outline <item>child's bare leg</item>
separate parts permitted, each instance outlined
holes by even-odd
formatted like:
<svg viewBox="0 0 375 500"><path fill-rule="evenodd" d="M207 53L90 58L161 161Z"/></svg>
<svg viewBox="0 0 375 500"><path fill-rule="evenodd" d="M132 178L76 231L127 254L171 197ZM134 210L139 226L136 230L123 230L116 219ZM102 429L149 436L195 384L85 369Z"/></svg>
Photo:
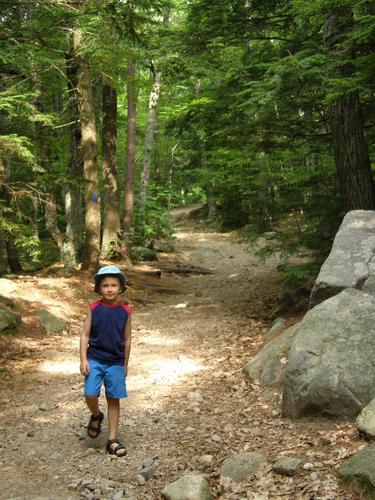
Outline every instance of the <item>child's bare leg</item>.
<svg viewBox="0 0 375 500"><path fill-rule="evenodd" d="M101 413L99 409L99 398L95 396L86 396L86 403L89 409L94 417L98 417ZM93 430L88 429L89 436L91 437L95 437L99 434L98 433L95 429L99 429L101 425L101 419L96 419L98 420L90 420L90 426Z"/></svg>
<svg viewBox="0 0 375 500"><path fill-rule="evenodd" d="M119 399L107 398L108 410L108 420L109 434L108 439L110 440L115 438L117 434L119 420L120 410L120 404Z"/></svg>
<svg viewBox="0 0 375 500"><path fill-rule="evenodd" d="M91 412L94 416L98 416L100 414L99 407L99 398L95 396L86 396L86 403Z"/></svg>

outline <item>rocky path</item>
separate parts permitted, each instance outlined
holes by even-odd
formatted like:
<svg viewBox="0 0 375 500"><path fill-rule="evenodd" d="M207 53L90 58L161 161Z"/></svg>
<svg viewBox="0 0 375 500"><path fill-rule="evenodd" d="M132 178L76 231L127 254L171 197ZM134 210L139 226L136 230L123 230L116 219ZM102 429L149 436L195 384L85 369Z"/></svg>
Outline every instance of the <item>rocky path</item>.
<svg viewBox="0 0 375 500"><path fill-rule="evenodd" d="M290 421L280 418L280 397L276 393L272 400L262 401L257 384L245 383L241 370L243 365L261 346L263 333L267 331L278 297L276 260L262 263L242 244L229 235L185 229L181 227L177 233L177 253L160 256L161 277L152 277L147 266L137 266L127 271L131 284L127 299L134 307L134 339L128 379L129 397L122 406L120 433L130 452L126 458L117 459L105 454L106 424L98 440L87 439L84 426L89 418L82 397L82 380L78 370L78 341L85 305L93 296L89 275L74 276L52 269L34 276L14 278L14 291L3 294L16 303L23 316L23 336L1 338L0 403L0 498L27 499L130 498L139 500L158 499L164 486L182 475L193 472L207 478L215 498L232 499L304 498L308 499L355 498L338 487L334 472L341 462L363 444L355 438L352 425L332 421ZM219 467L225 458L242 451L259 451L267 458L256 474L239 486L219 478ZM65 319L68 325L66 331L58 335L42 335L35 314L41 308L45 308ZM301 459L301 468L294 477L286 477L272 472L272 463L285 454Z"/></svg>

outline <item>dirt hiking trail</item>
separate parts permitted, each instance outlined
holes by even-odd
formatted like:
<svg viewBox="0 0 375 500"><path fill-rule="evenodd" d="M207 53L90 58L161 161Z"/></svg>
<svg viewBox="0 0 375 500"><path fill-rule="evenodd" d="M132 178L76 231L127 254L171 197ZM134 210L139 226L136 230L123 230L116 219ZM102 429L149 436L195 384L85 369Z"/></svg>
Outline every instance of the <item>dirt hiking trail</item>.
<svg viewBox="0 0 375 500"><path fill-rule="evenodd" d="M125 298L134 308L132 350L127 381L129 396L122 404L119 435L128 448L128 457L116 459L105 453L107 423L103 424L103 432L97 440L87 439L85 428L90 414L84 405L78 353L79 336L88 302L96 299L90 275L82 273L65 275L61 268L55 266L34 275L14 277L15 290L4 297L14 301L23 318L22 335L0 337L1 367L0 425L1 439L0 472L0 499L60 499L99 498L158 499L164 486L184 474L192 472L206 476L215 498L232 499L304 498L309 499L356 498L337 485L335 470L344 459L364 444L356 438L354 425L329 420L293 421L280 418L280 395L266 401L260 397L259 386L245 381L241 371L243 366L263 345L262 336L269 328L280 294L276 272L277 258L263 263L233 235L211 232L180 223L176 235L176 253L160 254L159 262L151 265L138 265L126 270L131 284ZM257 474L240 486L219 479L218 470L223 460L240 451L260 451L268 460ZM62 334L44 335L35 315L41 309L47 309L65 320L68 328ZM274 474L270 467L282 454L301 458L304 465L295 477L286 477ZM146 459L154 463L153 477L143 484L137 475ZM204 468L198 460L203 455L213 455L212 465ZM161 269L161 277L152 275L153 268Z"/></svg>

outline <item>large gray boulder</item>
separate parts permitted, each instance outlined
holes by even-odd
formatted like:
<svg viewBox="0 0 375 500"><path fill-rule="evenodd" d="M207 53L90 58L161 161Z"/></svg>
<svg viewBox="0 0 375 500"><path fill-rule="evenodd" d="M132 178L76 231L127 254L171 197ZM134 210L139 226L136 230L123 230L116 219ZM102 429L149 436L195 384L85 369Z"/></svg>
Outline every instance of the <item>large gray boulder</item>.
<svg viewBox="0 0 375 500"><path fill-rule="evenodd" d="M288 364L284 380L283 407L283 415L294 417L306 415L322 415L346 417L355 417L375 395L375 297L359 290L347 289L310 310L298 325L295 340L289 354Z"/></svg>
<svg viewBox="0 0 375 500"><path fill-rule="evenodd" d="M360 498L375 499L375 446L371 446L360 451L349 459L338 471L338 475L341 481L348 486L354 491L360 495Z"/></svg>
<svg viewBox="0 0 375 500"><path fill-rule="evenodd" d="M211 500L212 496L208 483L204 477L197 475L186 475L173 482L166 486L161 493L163 499L170 500Z"/></svg>
<svg viewBox="0 0 375 500"><path fill-rule="evenodd" d="M310 300L310 309L330 297L347 288L361 289L375 294L375 211L355 210L346 214L334 240L330 254L322 266L313 289Z"/></svg>
<svg viewBox="0 0 375 500"><path fill-rule="evenodd" d="M246 377L251 380L259 380L260 384L263 388L271 387L279 385L283 380L286 367L286 361L295 338L298 328L298 324L289 328L278 337L271 341L255 356L244 366L243 371Z"/></svg>

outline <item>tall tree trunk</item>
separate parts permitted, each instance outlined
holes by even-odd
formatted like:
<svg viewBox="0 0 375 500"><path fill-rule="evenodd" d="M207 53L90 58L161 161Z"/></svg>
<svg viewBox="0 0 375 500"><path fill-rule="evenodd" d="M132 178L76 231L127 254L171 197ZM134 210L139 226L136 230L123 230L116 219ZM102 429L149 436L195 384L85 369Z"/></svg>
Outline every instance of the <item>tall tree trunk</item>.
<svg viewBox="0 0 375 500"><path fill-rule="evenodd" d="M104 186L104 212L103 231L101 252L103 257L111 257L119 255L119 234L121 227L119 204L119 187L117 161L117 97L116 90L109 78L103 76L102 95L103 124L102 128L103 132L103 164Z"/></svg>
<svg viewBox="0 0 375 500"><path fill-rule="evenodd" d="M5 240L6 241L2 240L1 250L2 252L2 265L4 272L6 267L5 258L7 258L7 263L9 267L11 273L15 273L22 272L22 266L20 262L17 248L14 246L11 234L4 234ZM8 169L6 163L4 159L0 157L0 217L3 217L2 211L4 206L8 208L11 206L11 200L6 188L6 183L8 176Z"/></svg>
<svg viewBox="0 0 375 500"><path fill-rule="evenodd" d="M215 196L213 184L210 178L209 169L207 164L207 160L206 145L204 139L199 139L201 154L201 162L202 170L206 173L205 191L207 199L208 217L210 219L214 219L217 213L216 196Z"/></svg>
<svg viewBox="0 0 375 500"><path fill-rule="evenodd" d="M139 206L140 210L145 209L148 191L149 180L150 174L155 133L157 126L157 106L160 94L161 82L161 74L152 67L153 79L153 85L149 101L149 109L145 136L144 153L143 165L141 175L141 184L139 198Z"/></svg>
<svg viewBox="0 0 375 500"><path fill-rule="evenodd" d="M60 253L61 258L63 258L64 248L64 240L63 235L58 227L57 218L57 212L56 199L53 187L51 187L49 191L46 195L45 212L45 217L46 227L52 238L58 246ZM50 174L52 171L52 167L51 154L48 141L42 134L41 136L42 140L44 139L42 146L42 155L41 164L45 171Z"/></svg>
<svg viewBox="0 0 375 500"><path fill-rule="evenodd" d="M66 233L64 244L64 260L67 264L76 265L81 259L83 248L83 222L82 191L78 181L79 179L83 178L83 164L81 150L81 129L79 119L79 105L77 89L77 74L78 68L74 50L73 34L69 39L70 49L66 56L67 67L66 70L68 83L69 101L70 141L70 161L68 173L70 180L65 193Z"/></svg>
<svg viewBox="0 0 375 500"><path fill-rule="evenodd" d="M368 145L365 135L359 95L357 90L347 92L334 100L330 106L328 115L330 124L335 162L342 193L347 210L358 209L375 209L375 190L368 149ZM325 31L324 36L326 45L334 54L336 59L345 57L346 61L342 59L336 71L335 77L347 78L351 76L354 70L351 60L354 56L352 48L343 53L344 47L342 43L353 28L353 10L349 7L341 7L333 14L327 17L325 21Z"/></svg>
<svg viewBox="0 0 375 500"><path fill-rule="evenodd" d="M123 239L122 250L123 257L128 257L128 250L129 236L131 228L134 204L134 188L135 180L136 160L135 156L136 150L136 114L137 96L136 73L134 61L130 60L128 64L127 101L128 120L127 141L127 154L126 161L125 184L124 214L122 222Z"/></svg>
<svg viewBox="0 0 375 500"><path fill-rule="evenodd" d="M86 181L85 190L86 211L85 216L85 249L82 269L92 270L96 270L99 264L100 242L100 204L98 174L97 139L96 130L95 113L93 103L93 96L91 82L90 62L86 55L82 55L77 58L78 65L77 72L77 85L79 100L79 106L82 140L82 150L84 177ZM74 44L75 52L77 55L79 47L83 45L84 41L81 33L75 31L74 36Z"/></svg>

